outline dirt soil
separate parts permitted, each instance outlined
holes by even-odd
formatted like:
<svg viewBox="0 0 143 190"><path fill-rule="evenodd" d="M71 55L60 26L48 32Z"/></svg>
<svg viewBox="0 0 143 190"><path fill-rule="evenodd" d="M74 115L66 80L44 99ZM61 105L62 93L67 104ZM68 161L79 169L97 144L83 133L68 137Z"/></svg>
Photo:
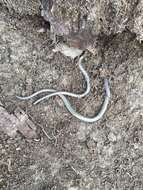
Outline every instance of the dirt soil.
<svg viewBox="0 0 143 190"><path fill-rule="evenodd" d="M9 113L13 113L14 109L19 106L23 109L36 125L38 130L37 131L41 140L37 142L33 140L28 140L19 134L14 138L10 138L5 133L0 133L0 189L5 190L119 190L143 190L143 45L137 41L136 36L127 30L127 31L109 37L99 53L94 56L89 53L85 60L85 66L91 78L92 89L90 94L85 98L79 100L72 98L70 99L77 110L86 115L94 115L98 110L104 96L103 83L103 78L108 77L110 82L111 92L111 100L107 112L101 120L92 124L86 124L72 117L65 108L61 100L57 97L33 106L32 101L21 101L16 98L16 95L29 95L34 92L43 88L53 88L77 92L82 92L86 86L82 75L71 59L66 57L59 53L53 53L50 46L51 42L46 33L40 33L43 21L39 16L22 16L20 17L16 14L11 14L8 9L0 5L0 99Z"/></svg>

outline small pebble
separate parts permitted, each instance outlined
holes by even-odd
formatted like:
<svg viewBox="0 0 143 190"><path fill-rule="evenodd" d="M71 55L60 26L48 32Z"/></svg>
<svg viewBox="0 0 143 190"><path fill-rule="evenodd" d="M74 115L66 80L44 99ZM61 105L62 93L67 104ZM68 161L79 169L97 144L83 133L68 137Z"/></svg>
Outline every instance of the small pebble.
<svg viewBox="0 0 143 190"><path fill-rule="evenodd" d="M22 149L19 147L15 149L18 151L20 151Z"/></svg>
<svg viewBox="0 0 143 190"><path fill-rule="evenodd" d="M108 136L109 141L114 142L116 141L116 137L111 131Z"/></svg>
<svg viewBox="0 0 143 190"><path fill-rule="evenodd" d="M39 28L41 29L37 30L38 33L42 33L46 32L45 28Z"/></svg>

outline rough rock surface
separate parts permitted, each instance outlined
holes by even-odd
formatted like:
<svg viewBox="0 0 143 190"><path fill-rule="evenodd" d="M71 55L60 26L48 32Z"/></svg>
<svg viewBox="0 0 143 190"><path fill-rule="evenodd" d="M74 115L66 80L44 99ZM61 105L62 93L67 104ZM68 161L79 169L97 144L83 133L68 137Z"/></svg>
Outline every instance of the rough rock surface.
<svg viewBox="0 0 143 190"><path fill-rule="evenodd" d="M92 50L97 47L97 48L106 36L114 35L122 32L127 29L136 34L139 41L142 41L143 35L143 26L142 22L143 14L143 1L141 0L89 0L73 0L69 1L65 0L31 0L27 1L15 0L0 0L1 5L7 7L9 11L14 12L21 16L25 15L29 15L33 16L36 15L40 15L40 11L45 20L49 21L51 25L51 36L56 35L64 36L67 41L69 45L79 47L82 49L87 49Z"/></svg>
<svg viewBox="0 0 143 190"><path fill-rule="evenodd" d="M133 16L133 18L129 24L130 30L136 34L137 35L137 39L141 42L143 41L143 1L141 0L142 1L138 1L138 3L133 13L134 13Z"/></svg>
<svg viewBox="0 0 143 190"><path fill-rule="evenodd" d="M139 35L139 27L143 28L142 27L140 22L142 22L142 8L143 1L134 0L130 1L131 0L100 0L102 1L96 0L91 1L87 0L74 0L70 1L62 0L42 0L42 15L45 19L51 23L51 30L54 34L62 36L69 42L71 46L79 46L79 48L85 49L93 46L97 47L96 46L99 41L99 38L103 38L106 36L114 35L123 32L129 23L132 19L134 29L132 30Z"/></svg>
<svg viewBox="0 0 143 190"><path fill-rule="evenodd" d="M19 0L0 0L0 4L2 4L2 6L8 8L8 10L12 13L16 13L20 15L21 16L26 15L24 16L28 15L35 16L33 15L38 15L40 12L40 0L21 0L23 1Z"/></svg>
<svg viewBox="0 0 143 190"><path fill-rule="evenodd" d="M110 22L110 27L114 25L113 30L104 30L109 27L105 25L103 30L107 37L103 36L103 43L99 44L99 53L95 55L88 53L85 62L85 66L91 78L92 84L91 94L81 100L70 99L77 109L86 115L93 115L98 109L103 96L103 77L109 77L112 97L107 111L102 120L92 124L86 124L79 121L72 117L67 111L58 97L42 103L36 106L32 106L32 101L20 101L16 99L15 95L28 95L42 88L54 88L77 92L81 92L85 85L79 70L70 59L59 53L53 53L50 46L51 42L47 34L39 32L41 28L41 18L35 14L31 15L21 6L24 14L21 14L15 7L12 11L2 3L0 6L0 98L9 112L13 112L17 106L20 106L25 112L39 127L39 132L42 140L38 142L32 141L28 141L19 134L14 138L10 138L3 133L0 133L0 189L5 190L87 190L143 190L143 80L143 46L141 42L142 37L141 22L142 13L141 9L142 1L137 2L128 0L131 10L128 12L124 12L125 8L117 10L120 16L122 11L129 19L124 29L119 32L120 27L114 23ZM104 3L113 2L119 9L119 2L123 2L123 6L128 1L113 1L99 1ZM117 19L118 23L122 23L123 17Z"/></svg>
<svg viewBox="0 0 143 190"><path fill-rule="evenodd" d="M18 108L14 111L14 114L12 114L8 113L6 109L5 110L3 105L0 105L0 132L4 132L6 134L10 137L15 138L15 137L17 134L17 132L19 132L25 137L29 139L35 138L36 140L37 136L36 131L36 126L34 124L23 111L22 109Z"/></svg>

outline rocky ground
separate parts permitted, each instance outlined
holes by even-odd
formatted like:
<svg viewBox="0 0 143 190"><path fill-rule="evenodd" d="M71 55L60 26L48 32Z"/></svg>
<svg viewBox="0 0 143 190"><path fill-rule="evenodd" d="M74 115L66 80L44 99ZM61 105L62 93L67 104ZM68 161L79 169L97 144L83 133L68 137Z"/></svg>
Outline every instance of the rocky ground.
<svg viewBox="0 0 143 190"><path fill-rule="evenodd" d="M16 107L21 107L37 127L37 131L40 141L29 140L18 133L15 138L11 138L1 131L0 136L0 189L5 190L119 190L143 190L143 56L142 31L137 21L141 24L140 19L142 13L138 14L138 7L132 17L136 22L130 20L127 26L122 32L109 35L104 42L104 46L100 47L99 52L95 55L88 53L85 60L85 66L91 78L92 89L89 95L81 100L72 98L70 99L77 110L86 115L93 115L97 111L104 96L103 85L103 78L108 77L110 82L111 92L111 100L107 112L101 120L92 124L86 124L72 117L65 108L62 102L58 97L52 98L33 107L32 101L21 101L16 98L16 95L29 95L34 92L43 88L54 88L77 92L81 92L85 87L82 75L71 59L59 53L52 52L50 47L51 41L47 33L40 32L44 22L37 12L24 12L19 9L17 11L7 8L7 5L0 1L0 99L8 113L13 113Z"/></svg>

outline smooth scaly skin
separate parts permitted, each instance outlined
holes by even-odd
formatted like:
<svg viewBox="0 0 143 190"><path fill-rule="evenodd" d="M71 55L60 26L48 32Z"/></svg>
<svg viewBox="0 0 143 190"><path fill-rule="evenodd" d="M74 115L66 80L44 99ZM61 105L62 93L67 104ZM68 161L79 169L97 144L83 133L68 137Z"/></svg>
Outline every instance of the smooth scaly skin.
<svg viewBox="0 0 143 190"><path fill-rule="evenodd" d="M87 94L89 93L90 89L90 81L89 77L87 73L84 69L81 64L81 61L83 57L81 57L79 63L79 67L83 74L87 83L87 88L85 92L81 94L76 94L68 92L62 92L64 91L59 92L53 89L44 89L39 91L35 93L30 96L24 97L16 97L22 100L27 100L32 98L44 92L50 92L51 94L43 97L36 101L34 104L36 104L40 102L45 99L47 99L53 96L57 95L63 100L64 104L67 109L73 116L77 118L81 121L89 123L95 122L102 118L107 109L108 103L109 105L110 95L110 90L109 86L108 81L106 78L104 81L105 92L106 92L104 101L99 112L96 116L92 117L88 117L84 116L77 112L76 111L72 106L68 99L64 96L66 95L79 98L83 97Z"/></svg>
<svg viewBox="0 0 143 190"><path fill-rule="evenodd" d="M90 79L87 73L83 67L81 63L84 57L83 55L79 60L78 65L80 69L80 70L84 76L86 81L87 86L85 92L80 94L76 94L71 92L59 91L58 91L54 89L43 89L37 92L32 94L33 95L23 97L17 96L16 97L21 100L28 100L35 97L36 96L42 93L47 92L54 92L53 94L47 95L41 98L34 103L35 104L39 103L40 102L45 99L49 98L56 95L65 95L78 98L81 98L87 95L90 91Z"/></svg>
<svg viewBox="0 0 143 190"><path fill-rule="evenodd" d="M101 119L105 112L106 112L108 104L109 104L110 96L110 90L109 86L108 81L106 78L104 81L105 91L106 95L105 93L105 98L100 110L96 116L92 117L88 117L84 116L77 112L76 112L75 108L74 110L73 108L69 101L65 96L60 94L58 95L63 101L65 106L70 113L75 117L81 121L88 123L92 123L97 121Z"/></svg>

